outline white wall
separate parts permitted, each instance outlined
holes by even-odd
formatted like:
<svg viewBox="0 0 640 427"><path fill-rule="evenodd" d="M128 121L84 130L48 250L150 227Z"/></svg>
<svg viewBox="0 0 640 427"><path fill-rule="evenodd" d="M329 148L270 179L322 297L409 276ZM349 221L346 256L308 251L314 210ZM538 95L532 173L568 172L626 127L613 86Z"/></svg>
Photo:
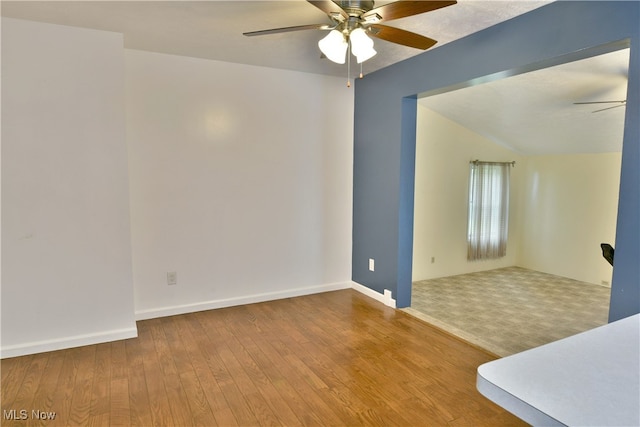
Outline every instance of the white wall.
<svg viewBox="0 0 640 427"><path fill-rule="evenodd" d="M597 284L604 282L611 283L612 267L602 256L600 243L609 243L615 247L615 238L621 163L621 153L604 153L600 154L588 154L527 157L526 170L526 181L523 188L523 214L519 266Z"/></svg>
<svg viewBox="0 0 640 427"><path fill-rule="evenodd" d="M600 244L606 242L615 246L615 234L620 176L621 153L582 154L543 156L520 156L419 105L417 129L413 280L422 280L514 265L595 284L611 283L612 268L602 256ZM509 238L506 258L471 263L466 260L466 234L468 183L468 161L475 158L517 162L512 171ZM435 257L435 263L431 264L431 257Z"/></svg>
<svg viewBox="0 0 640 427"><path fill-rule="evenodd" d="M2 18L2 353L4 357L135 336L126 146L125 141L124 91L122 35L111 33Z"/></svg>
<svg viewBox="0 0 640 427"><path fill-rule="evenodd" d="M344 86L345 79L139 51L126 50L126 78L127 132L129 159L136 317L144 318L317 292L350 286L351 264L351 222L353 135L353 90ZM176 271L178 285L167 286L167 273Z"/></svg>
<svg viewBox="0 0 640 427"><path fill-rule="evenodd" d="M413 280L422 280L510 266L516 264L519 235L518 189L522 174L522 158L516 154L418 104L415 193L413 272ZM507 245L507 256L496 260L467 261L467 246L466 242L469 168L469 161L476 159L491 161L517 161L516 166L511 169L511 184L509 226L509 237ZM436 262L431 263L432 256Z"/></svg>
<svg viewBox="0 0 640 427"><path fill-rule="evenodd" d="M353 138L353 90L345 88L344 79L123 49L122 36L118 34L9 19L2 19L2 232L2 357L6 357L135 336L135 317L145 318L350 287ZM167 286L166 272L178 272L178 285Z"/></svg>

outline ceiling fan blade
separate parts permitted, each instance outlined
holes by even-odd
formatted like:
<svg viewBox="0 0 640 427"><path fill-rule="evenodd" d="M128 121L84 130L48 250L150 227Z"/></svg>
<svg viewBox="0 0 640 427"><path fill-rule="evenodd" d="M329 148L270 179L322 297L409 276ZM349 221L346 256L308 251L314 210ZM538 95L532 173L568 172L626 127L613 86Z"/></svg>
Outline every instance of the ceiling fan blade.
<svg viewBox="0 0 640 427"><path fill-rule="evenodd" d="M324 12L331 17L336 17L340 16L344 19L348 19L348 15L345 10L344 10L337 4L330 0L306 0L310 3L316 7Z"/></svg>
<svg viewBox="0 0 640 427"><path fill-rule="evenodd" d="M625 106L625 104L619 104L621 105L617 105L601 109L593 111L591 112L594 113L599 112L611 109Z"/></svg>
<svg viewBox="0 0 640 427"><path fill-rule="evenodd" d="M304 25L288 27L279 28L263 30L242 33L247 36L258 36L272 34L289 32L314 29L318 30L327 30L333 28L329 25L325 24L312 24L308 25Z"/></svg>
<svg viewBox="0 0 640 427"><path fill-rule="evenodd" d="M602 104L619 103L623 104L626 103L626 100L618 100L614 101L601 101L581 102L574 102L574 105L578 105L597 104Z"/></svg>
<svg viewBox="0 0 640 427"><path fill-rule="evenodd" d="M378 15L385 21L402 18L427 12L455 4L458 2L451 0L453 1L398 1L375 8L363 14L362 18L366 21L367 17Z"/></svg>
<svg viewBox="0 0 640 427"><path fill-rule="evenodd" d="M378 24L374 24L369 27L368 33L372 36L391 42L419 49L425 50L431 47L437 43L437 41L427 37L411 32L393 27Z"/></svg>

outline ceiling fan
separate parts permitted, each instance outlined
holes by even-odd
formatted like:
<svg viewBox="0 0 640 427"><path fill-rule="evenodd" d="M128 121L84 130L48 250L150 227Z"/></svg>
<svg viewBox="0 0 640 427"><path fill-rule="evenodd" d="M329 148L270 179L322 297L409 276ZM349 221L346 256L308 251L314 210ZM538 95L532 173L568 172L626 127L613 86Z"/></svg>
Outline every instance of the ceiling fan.
<svg viewBox="0 0 640 427"><path fill-rule="evenodd" d="M578 105L599 104L620 104L600 109L591 112L594 113L599 112L615 108L621 107L626 105L626 100L617 100L615 101L602 101L580 102L574 102L574 105Z"/></svg>
<svg viewBox="0 0 640 427"><path fill-rule="evenodd" d="M373 42L369 36L410 47L425 50L435 45L437 41L419 34L381 24L383 22L424 13L455 4L457 1L398 1L375 7L373 0L358 0L342 1L320 0L316 1L306 0L311 4L326 13L331 20L331 24L314 24L270 29L242 33L246 36L256 36L312 29L329 31L329 34L319 41L318 45L323 55L332 61L343 65L347 57L347 50L352 53L360 64L374 56L376 52L373 47Z"/></svg>

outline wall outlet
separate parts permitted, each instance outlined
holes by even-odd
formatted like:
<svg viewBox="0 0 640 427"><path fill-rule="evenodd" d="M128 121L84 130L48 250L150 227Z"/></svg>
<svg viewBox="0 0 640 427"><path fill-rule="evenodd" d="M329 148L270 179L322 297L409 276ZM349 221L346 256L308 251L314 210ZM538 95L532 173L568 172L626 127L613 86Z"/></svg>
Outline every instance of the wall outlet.
<svg viewBox="0 0 640 427"><path fill-rule="evenodd" d="M369 271L375 271L375 260L370 258L369 261Z"/></svg>
<svg viewBox="0 0 640 427"><path fill-rule="evenodd" d="M177 272L167 272L167 284L170 285L177 285Z"/></svg>

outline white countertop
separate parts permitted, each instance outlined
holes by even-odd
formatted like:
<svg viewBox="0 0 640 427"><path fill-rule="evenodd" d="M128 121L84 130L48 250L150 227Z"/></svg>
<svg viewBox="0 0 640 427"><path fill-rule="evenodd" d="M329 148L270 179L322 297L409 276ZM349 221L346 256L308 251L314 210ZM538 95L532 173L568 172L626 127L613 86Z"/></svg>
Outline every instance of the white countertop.
<svg viewBox="0 0 640 427"><path fill-rule="evenodd" d="M478 369L477 388L485 396L530 424L538 426L557 425L582 426L640 426L640 314L638 314L586 332L481 365Z"/></svg>

